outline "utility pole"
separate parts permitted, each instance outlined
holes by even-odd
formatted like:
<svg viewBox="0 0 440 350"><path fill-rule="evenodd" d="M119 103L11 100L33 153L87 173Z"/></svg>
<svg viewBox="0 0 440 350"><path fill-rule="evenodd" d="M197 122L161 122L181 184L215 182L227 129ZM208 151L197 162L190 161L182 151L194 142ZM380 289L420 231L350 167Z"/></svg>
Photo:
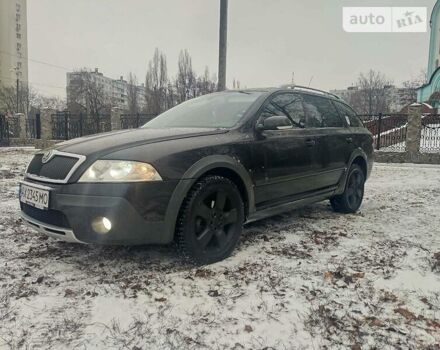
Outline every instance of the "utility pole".
<svg viewBox="0 0 440 350"><path fill-rule="evenodd" d="M16 96L17 94L16 102L16 106L17 104L16 109L18 114L19 112L19 82L18 73L17 71L16 87Z"/></svg>
<svg viewBox="0 0 440 350"><path fill-rule="evenodd" d="M218 78L218 91L222 91L226 89L226 67L227 45L227 26L228 4L228 0L220 0L220 18L219 41L219 55Z"/></svg>

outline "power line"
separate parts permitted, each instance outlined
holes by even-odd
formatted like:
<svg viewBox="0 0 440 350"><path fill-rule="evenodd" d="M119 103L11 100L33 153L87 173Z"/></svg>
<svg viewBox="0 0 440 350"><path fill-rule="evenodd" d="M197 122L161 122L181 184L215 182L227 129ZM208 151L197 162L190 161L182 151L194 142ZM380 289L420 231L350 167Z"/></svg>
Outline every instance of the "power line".
<svg viewBox="0 0 440 350"><path fill-rule="evenodd" d="M32 82L28 81L28 84L35 85L39 85L48 87L61 89L65 90L67 88L65 87L58 86L42 83ZM16 80L10 77L4 76L0 76L2 79L6 79L10 81L14 81Z"/></svg>
<svg viewBox="0 0 440 350"><path fill-rule="evenodd" d="M1 53L15 57L25 59L29 61L56 68L68 71L73 71L71 70L73 69L62 66L38 60L32 59L28 57L23 56L19 56L10 52L0 50L0 54Z"/></svg>

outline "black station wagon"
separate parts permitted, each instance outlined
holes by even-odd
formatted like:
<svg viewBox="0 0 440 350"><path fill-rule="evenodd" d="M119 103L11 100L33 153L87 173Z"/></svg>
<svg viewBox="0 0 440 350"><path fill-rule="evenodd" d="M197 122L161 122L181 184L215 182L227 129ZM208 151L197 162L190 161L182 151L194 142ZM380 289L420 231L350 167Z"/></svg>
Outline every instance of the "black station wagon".
<svg viewBox="0 0 440 350"><path fill-rule="evenodd" d="M285 86L281 88L255 89L214 93L190 100L163 113L139 129L119 131L80 138L61 143L50 149L36 153L27 168L25 178L20 184L20 201L22 218L34 228L50 236L70 242L127 245L177 243L184 255L199 264L211 263L229 256L239 240L243 224L311 203L328 199L336 212L352 213L358 210L363 198L365 182L372 168L373 139L351 108L339 98L323 91L295 86Z"/></svg>

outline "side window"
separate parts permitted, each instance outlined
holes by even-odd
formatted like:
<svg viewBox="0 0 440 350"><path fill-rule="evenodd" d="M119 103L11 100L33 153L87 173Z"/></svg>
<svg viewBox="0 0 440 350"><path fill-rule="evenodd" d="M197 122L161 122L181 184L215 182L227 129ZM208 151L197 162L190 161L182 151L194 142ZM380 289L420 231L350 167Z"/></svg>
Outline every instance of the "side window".
<svg viewBox="0 0 440 350"><path fill-rule="evenodd" d="M322 97L310 95L304 95L304 106L306 114L306 127L312 128L331 127L344 127L344 123L340 117L338 112L332 103L327 99Z"/></svg>
<svg viewBox="0 0 440 350"><path fill-rule="evenodd" d="M301 95L292 93L284 93L275 96L265 107L262 112L260 116L260 120L263 120L269 117L274 116L286 116L290 120L292 124L290 128L303 128L305 123L305 115L302 103L302 99Z"/></svg>
<svg viewBox="0 0 440 350"><path fill-rule="evenodd" d="M353 110L349 107L342 103L335 101L336 106L340 115L346 120L348 125L352 127L363 127L363 125L361 121Z"/></svg>

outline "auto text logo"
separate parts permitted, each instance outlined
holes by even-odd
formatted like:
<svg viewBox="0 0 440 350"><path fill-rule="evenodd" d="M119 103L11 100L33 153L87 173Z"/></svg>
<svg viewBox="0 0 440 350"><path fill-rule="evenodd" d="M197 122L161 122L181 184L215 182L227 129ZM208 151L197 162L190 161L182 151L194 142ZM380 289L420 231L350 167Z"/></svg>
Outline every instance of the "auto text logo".
<svg viewBox="0 0 440 350"><path fill-rule="evenodd" d="M427 7L343 7L343 28L346 32L359 33L369 33L373 32L380 33L389 33L393 32L397 33L408 32L419 33L427 31Z"/></svg>

